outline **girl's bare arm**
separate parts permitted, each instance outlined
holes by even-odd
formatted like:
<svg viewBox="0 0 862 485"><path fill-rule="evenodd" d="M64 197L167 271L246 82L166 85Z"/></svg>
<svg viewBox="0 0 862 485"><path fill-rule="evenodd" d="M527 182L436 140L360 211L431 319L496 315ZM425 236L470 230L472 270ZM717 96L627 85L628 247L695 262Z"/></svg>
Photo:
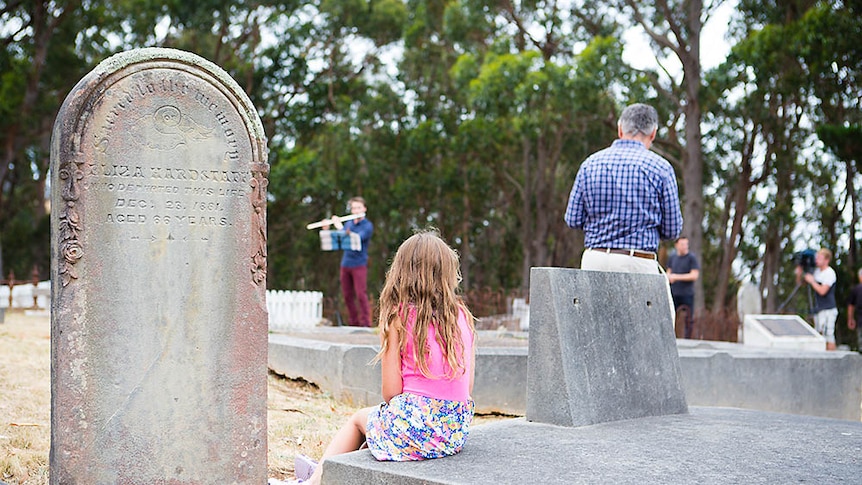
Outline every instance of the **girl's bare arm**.
<svg viewBox="0 0 862 485"><path fill-rule="evenodd" d="M392 397L401 393L403 389L403 385L401 371L401 361L398 332L391 328L386 337L381 332L381 345L384 338L388 339L388 347L381 359L382 381L382 393L384 400L388 403Z"/></svg>

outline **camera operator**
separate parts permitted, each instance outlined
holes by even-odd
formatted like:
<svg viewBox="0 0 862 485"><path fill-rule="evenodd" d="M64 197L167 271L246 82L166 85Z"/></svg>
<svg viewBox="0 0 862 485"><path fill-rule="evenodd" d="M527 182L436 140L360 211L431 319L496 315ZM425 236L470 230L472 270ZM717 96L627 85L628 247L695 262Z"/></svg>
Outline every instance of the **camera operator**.
<svg viewBox="0 0 862 485"><path fill-rule="evenodd" d="M826 338L826 350L836 350L836 344L834 331L838 313L835 295L835 287L837 280L836 272L829 266L832 255L830 250L822 248L815 254L815 268L812 273L804 272L801 266L796 267L796 277L797 283L804 281L814 289L814 319L816 331Z"/></svg>

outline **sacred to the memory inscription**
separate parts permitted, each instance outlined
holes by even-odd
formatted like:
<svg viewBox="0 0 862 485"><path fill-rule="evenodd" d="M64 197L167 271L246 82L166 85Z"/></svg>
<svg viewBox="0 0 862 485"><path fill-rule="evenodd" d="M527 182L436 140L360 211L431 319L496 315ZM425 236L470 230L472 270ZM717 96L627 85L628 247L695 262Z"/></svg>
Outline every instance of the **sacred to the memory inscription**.
<svg viewBox="0 0 862 485"><path fill-rule="evenodd" d="M265 299L266 249L266 139L254 107L239 86L220 68L191 53L167 49L145 49L121 53L102 63L73 88L58 114L52 140L52 410L51 483L263 483L266 479L266 372L267 322Z"/></svg>
<svg viewBox="0 0 862 485"><path fill-rule="evenodd" d="M104 230L117 240L152 242L159 241L206 242L225 234L225 229L248 217L245 208L253 188L251 182L254 178L248 158L252 152L242 119L236 116L234 106L209 84L190 73L164 68L156 68L125 77L107 89L99 106L94 106L91 117L92 136L84 136L82 143L92 142L91 146L81 146L82 152L91 151L92 156L76 169L82 170L81 188L92 193L93 223L109 227Z"/></svg>

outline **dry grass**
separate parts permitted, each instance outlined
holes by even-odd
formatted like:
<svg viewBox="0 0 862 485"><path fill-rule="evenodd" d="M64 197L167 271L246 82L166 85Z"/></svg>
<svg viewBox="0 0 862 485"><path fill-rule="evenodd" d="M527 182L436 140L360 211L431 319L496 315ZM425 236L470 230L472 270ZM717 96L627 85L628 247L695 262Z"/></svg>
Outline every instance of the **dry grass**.
<svg viewBox="0 0 862 485"><path fill-rule="evenodd" d="M0 324L0 421L0 480L14 484L48 484L48 456L50 441L50 326L46 318L26 317L21 313L6 312L5 324Z"/></svg>
<svg viewBox="0 0 862 485"><path fill-rule="evenodd" d="M40 485L48 483L48 458L50 443L50 323L47 317L28 316L21 312L7 312L4 324L0 324L0 423L0 481L17 485ZM299 381L291 381L272 374L268 377L268 456L269 476L284 479L293 477L293 459L298 452L318 458L334 433L356 409L334 400L311 384Z"/></svg>
<svg viewBox="0 0 862 485"><path fill-rule="evenodd" d="M0 481L13 485L43 485L48 483L48 458L50 443L50 324L48 318L7 311L4 325L0 323ZM300 381L291 381L270 373L268 380L268 476L283 479L294 479L293 461L296 455L301 453L317 459L335 432L357 408L336 401L313 385ZM477 417L475 424L496 420L503 417Z"/></svg>
<svg viewBox="0 0 862 485"><path fill-rule="evenodd" d="M292 381L270 373L268 380L268 476L283 479L294 478L294 459L297 454L303 454L319 459L329 441L335 433L358 408L352 407L336 401L313 385L299 381Z"/></svg>

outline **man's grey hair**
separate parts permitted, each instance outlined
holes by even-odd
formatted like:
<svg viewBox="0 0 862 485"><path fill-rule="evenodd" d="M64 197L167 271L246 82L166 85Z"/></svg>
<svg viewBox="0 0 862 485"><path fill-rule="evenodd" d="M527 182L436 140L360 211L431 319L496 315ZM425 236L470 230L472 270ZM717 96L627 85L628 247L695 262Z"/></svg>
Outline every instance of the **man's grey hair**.
<svg viewBox="0 0 862 485"><path fill-rule="evenodd" d="M858 277L862 278L862 268L860 268L857 273Z"/></svg>
<svg viewBox="0 0 862 485"><path fill-rule="evenodd" d="M658 114L654 107L641 103L637 103L629 106L624 109L620 117L618 122L623 134L630 136L640 133L647 136L651 135L658 128Z"/></svg>

